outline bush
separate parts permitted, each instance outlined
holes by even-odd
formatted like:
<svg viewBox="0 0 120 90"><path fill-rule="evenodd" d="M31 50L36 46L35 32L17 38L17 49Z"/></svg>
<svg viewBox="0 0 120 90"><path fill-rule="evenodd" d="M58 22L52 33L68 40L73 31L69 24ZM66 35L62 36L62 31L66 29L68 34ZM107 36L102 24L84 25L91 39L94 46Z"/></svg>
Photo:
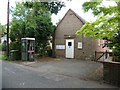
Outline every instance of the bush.
<svg viewBox="0 0 120 90"><path fill-rule="evenodd" d="M38 54L38 57L46 56L47 55L46 51L47 52L46 50L42 49L37 52L35 53Z"/></svg>
<svg viewBox="0 0 120 90"><path fill-rule="evenodd" d="M20 60L21 58L21 52L20 52L17 50L11 50L10 53L10 60Z"/></svg>
<svg viewBox="0 0 120 90"><path fill-rule="evenodd" d="M114 49L112 49L115 57L114 56L114 61L119 62L120 62L120 45L119 47L120 44L116 44Z"/></svg>
<svg viewBox="0 0 120 90"><path fill-rule="evenodd" d="M2 60L8 60L10 59L6 56L2 56Z"/></svg>
<svg viewBox="0 0 120 90"><path fill-rule="evenodd" d="M21 50L21 43L16 41L12 42L10 44L10 50Z"/></svg>
<svg viewBox="0 0 120 90"><path fill-rule="evenodd" d="M6 51L6 45L4 44L0 44L0 51Z"/></svg>
<svg viewBox="0 0 120 90"><path fill-rule="evenodd" d="M113 51L115 56L115 60L116 62L120 62L120 48L115 48L117 49Z"/></svg>
<svg viewBox="0 0 120 90"><path fill-rule="evenodd" d="M13 56L10 56L10 59L12 60L13 59L13 60L20 60L21 59L21 43L16 41L10 43L10 51L12 50L14 50L15 52L10 52L11 55L13 55ZM16 51L17 50L17 51Z"/></svg>
<svg viewBox="0 0 120 90"><path fill-rule="evenodd" d="M117 35L110 40L112 42L109 44L110 50L111 48L115 56L114 59L114 61L119 62L120 62L120 32L118 32L118 35Z"/></svg>
<svg viewBox="0 0 120 90"><path fill-rule="evenodd" d="M3 60L8 60L10 59L1 52L0 55L0 59Z"/></svg>
<svg viewBox="0 0 120 90"><path fill-rule="evenodd" d="M45 49L41 48L40 50L35 52L36 57L37 57L50 56L52 56L52 49L46 48L48 49Z"/></svg>
<svg viewBox="0 0 120 90"><path fill-rule="evenodd" d="M52 49L48 49L50 50L47 50L47 55L51 57L52 55Z"/></svg>

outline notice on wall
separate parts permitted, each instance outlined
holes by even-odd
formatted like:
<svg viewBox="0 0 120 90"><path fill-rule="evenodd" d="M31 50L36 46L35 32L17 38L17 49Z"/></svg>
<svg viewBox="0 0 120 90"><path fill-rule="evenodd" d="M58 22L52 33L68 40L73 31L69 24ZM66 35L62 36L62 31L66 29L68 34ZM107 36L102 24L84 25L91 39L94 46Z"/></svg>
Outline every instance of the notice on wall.
<svg viewBox="0 0 120 90"><path fill-rule="evenodd" d="M56 49L65 49L65 45L56 45Z"/></svg>
<svg viewBox="0 0 120 90"><path fill-rule="evenodd" d="M78 48L81 49L82 49L82 42L78 42Z"/></svg>

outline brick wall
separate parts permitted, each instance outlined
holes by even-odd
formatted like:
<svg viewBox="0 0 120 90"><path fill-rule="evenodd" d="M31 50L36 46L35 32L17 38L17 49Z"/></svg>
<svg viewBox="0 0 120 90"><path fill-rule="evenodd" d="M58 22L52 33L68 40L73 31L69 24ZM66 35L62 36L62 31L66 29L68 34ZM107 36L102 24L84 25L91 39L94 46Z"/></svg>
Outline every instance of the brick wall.
<svg viewBox="0 0 120 90"><path fill-rule="evenodd" d="M93 60L94 58L95 50L99 50L104 49L100 47L102 46L98 47L97 43L97 39L96 41L93 41L91 37L83 37L83 35L77 35L75 34L77 30L79 30L83 25L82 21L75 16L77 15L74 15L74 14L70 9L58 25L56 30L55 33L55 48L57 44L58 45L64 45L66 44L66 40L65 36L67 35L76 36L72 39L74 39L74 55L75 57L73 58L80 59L88 59ZM66 52L65 49L59 50L61 49L55 49L55 53L56 57L65 57ZM78 42L82 42L82 47L83 45L82 49L78 49ZM102 41L101 42L102 44Z"/></svg>

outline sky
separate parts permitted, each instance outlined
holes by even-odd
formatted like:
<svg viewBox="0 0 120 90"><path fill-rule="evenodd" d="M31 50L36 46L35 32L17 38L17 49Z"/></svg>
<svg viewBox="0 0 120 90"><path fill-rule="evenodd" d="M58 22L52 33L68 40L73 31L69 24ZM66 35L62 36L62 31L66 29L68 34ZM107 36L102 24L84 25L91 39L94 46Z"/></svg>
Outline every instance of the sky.
<svg viewBox="0 0 120 90"><path fill-rule="evenodd" d="M82 4L87 1L90 1L88 0L73 0L70 2L69 2L65 0L64 0L66 4L66 7L63 7L56 16L54 13L52 16L52 20L53 24L55 24L61 19L62 19L66 12L70 9L71 9L84 19L87 21L93 21L97 18L92 15L91 11L85 13L82 8ZM9 0L1 0L0 5L0 23L2 23L2 25L6 24L7 22L7 1ZM15 2L19 1L23 1L21 0L10 0L10 7L13 6L11 7L15 7ZM111 5L115 5L116 4L110 1L107 1L105 2L104 3L105 6ZM10 14L10 21L12 17Z"/></svg>

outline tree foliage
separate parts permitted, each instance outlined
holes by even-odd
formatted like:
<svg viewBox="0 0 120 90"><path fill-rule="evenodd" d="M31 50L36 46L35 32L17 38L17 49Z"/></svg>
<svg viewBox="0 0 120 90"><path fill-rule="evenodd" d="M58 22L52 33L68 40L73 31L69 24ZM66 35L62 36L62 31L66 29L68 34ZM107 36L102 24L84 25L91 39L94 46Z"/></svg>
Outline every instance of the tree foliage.
<svg viewBox="0 0 120 90"><path fill-rule="evenodd" d="M100 0L100 2L86 2L83 4L83 8L85 12L88 12L90 9L94 15L94 16L98 16L98 17L95 21L89 22L88 22L84 25L83 26L81 29L76 32L76 34L79 34L77 35L84 33L85 38L86 37L89 36L93 37L93 39L107 38L105 39L109 40L110 44L108 45L113 51L116 57L116 60L120 59L120 23L119 25L120 17L120 2L111 1L117 4L113 6L109 6L107 7L103 5L102 4L103 0Z"/></svg>
<svg viewBox="0 0 120 90"><path fill-rule="evenodd" d="M109 48L112 49L115 56L114 60L117 61L119 61L120 63L120 31L119 33L116 37L112 38L108 41L111 43L107 46L111 47Z"/></svg>
<svg viewBox="0 0 120 90"><path fill-rule="evenodd" d="M16 2L16 7L11 9L12 17L13 17L12 19L11 26L10 31L11 29L10 35L10 39L11 37L12 42L16 42L19 46L21 43L21 38L27 37L31 37L36 39L36 44L35 42L36 46L35 44L36 48L36 51L40 53L42 52L42 54L47 54L44 52L46 52L48 44L49 44L49 40L51 40L51 36L55 28L56 27L52 24L51 19L51 15L54 14L52 13L57 14L60 9L64 6L64 3L62 2L21 2L23 3L18 2L17 4ZM12 45L10 46L15 46L13 45ZM20 48L19 49L20 51Z"/></svg>
<svg viewBox="0 0 120 90"><path fill-rule="evenodd" d="M0 37L1 37L5 35L6 29L5 25L2 25L0 22Z"/></svg>
<svg viewBox="0 0 120 90"><path fill-rule="evenodd" d="M96 21L91 22L87 22L81 29L76 32L78 34L85 33L85 36L91 36L95 39L102 38L106 37L110 39L111 38L117 34L118 32L119 18L120 20L119 13L119 9L118 11L119 7L118 3L117 1L115 6L111 6L107 7L101 5L102 2L102 0L101 1L101 2L86 2L83 4L83 8L85 12L86 12L90 10L92 10L92 12L95 16L99 16L98 17L96 20Z"/></svg>

